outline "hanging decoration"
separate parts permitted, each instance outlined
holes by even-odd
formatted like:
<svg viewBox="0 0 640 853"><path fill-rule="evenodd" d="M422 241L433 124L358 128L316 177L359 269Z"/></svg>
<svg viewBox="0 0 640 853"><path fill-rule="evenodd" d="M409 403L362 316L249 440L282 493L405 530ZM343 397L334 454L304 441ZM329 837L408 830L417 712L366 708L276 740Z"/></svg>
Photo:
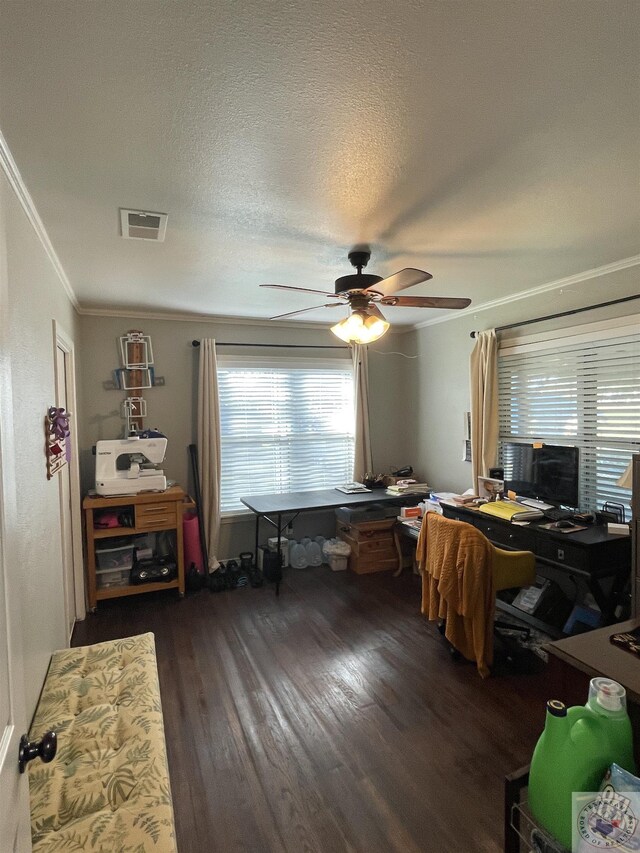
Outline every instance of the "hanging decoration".
<svg viewBox="0 0 640 853"><path fill-rule="evenodd" d="M69 420L72 415L62 407L51 406L48 410L44 420L45 426L45 443L47 466L47 479L51 479L70 459L71 449Z"/></svg>
<svg viewBox="0 0 640 853"><path fill-rule="evenodd" d="M122 367L119 371L123 390L137 392L152 386L151 375L151 368L153 364L153 353L150 336L146 335L141 330L130 330L125 336L120 337L120 350ZM135 395L128 395L124 402L125 430L125 435L131 435L144 429L143 419L146 414L146 402L142 396Z"/></svg>
<svg viewBox="0 0 640 853"><path fill-rule="evenodd" d="M165 385L164 377L155 375L153 350L150 336L139 330L131 330L118 338L121 366L113 370L111 379L103 383L104 390L120 390L128 393L122 403L121 415L125 422L124 437L133 436L144 430L144 419L147 415L147 402L141 395L142 390Z"/></svg>

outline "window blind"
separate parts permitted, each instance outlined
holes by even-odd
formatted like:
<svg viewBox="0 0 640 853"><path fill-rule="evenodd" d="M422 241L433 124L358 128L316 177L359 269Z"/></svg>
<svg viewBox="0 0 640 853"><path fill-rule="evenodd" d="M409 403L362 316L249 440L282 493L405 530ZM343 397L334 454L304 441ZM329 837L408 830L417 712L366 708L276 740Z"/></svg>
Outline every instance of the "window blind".
<svg viewBox="0 0 640 853"><path fill-rule="evenodd" d="M218 372L221 438L221 510L228 513L245 508L238 498L242 496L328 488L352 479L355 434L353 378L351 363L340 360L334 365L301 365L298 359L295 365L219 365Z"/></svg>
<svg viewBox="0 0 640 853"><path fill-rule="evenodd" d="M517 347L498 357L500 440L529 442L539 440L551 444L576 445L580 450L580 509L596 510L606 501L623 503L630 518L630 492L615 485L629 463L633 451L640 449L640 333L632 334L628 333L613 338L584 341L563 345L561 340L548 342L549 348L529 350Z"/></svg>

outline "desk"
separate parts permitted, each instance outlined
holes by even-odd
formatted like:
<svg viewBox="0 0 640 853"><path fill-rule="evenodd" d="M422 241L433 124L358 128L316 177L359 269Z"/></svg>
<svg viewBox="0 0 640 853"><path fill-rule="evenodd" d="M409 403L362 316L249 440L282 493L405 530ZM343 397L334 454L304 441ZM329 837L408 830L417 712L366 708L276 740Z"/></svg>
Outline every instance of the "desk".
<svg viewBox="0 0 640 853"><path fill-rule="evenodd" d="M528 550L534 552L537 564L550 566L566 575L583 579L601 610L604 623L609 624L614 621L617 606L623 602L623 594L630 577L631 557L631 537L610 535L605 525L591 525L580 531L566 534L540 527L548 520L535 521L526 526L520 526L486 514L476 509L442 504L444 516L468 522L474 525L499 547L516 550ZM523 619L528 615L504 602L497 601L501 608ZM609 592L605 591L601 581L611 579L611 588Z"/></svg>
<svg viewBox="0 0 640 853"><path fill-rule="evenodd" d="M365 493L345 494L335 489L294 492L285 494L275 494L240 497L241 502L256 515L254 558L257 564L260 522L263 518L277 530L278 544L284 528L295 520L300 513L333 509L337 507L383 503L398 506L418 503L422 498L419 494L405 497L387 494L384 490L374 490ZM288 516L283 525L283 516ZM271 516L277 517L275 522Z"/></svg>
<svg viewBox="0 0 640 853"><path fill-rule="evenodd" d="M588 632L550 643L545 647L549 654L549 673L553 678L557 696L568 704L585 703L589 680L594 677L605 676L621 684L627 692L628 700L636 705L640 705L640 659L630 652L611 643L610 639L611 635L634 630L640 626L640 618L631 620Z"/></svg>

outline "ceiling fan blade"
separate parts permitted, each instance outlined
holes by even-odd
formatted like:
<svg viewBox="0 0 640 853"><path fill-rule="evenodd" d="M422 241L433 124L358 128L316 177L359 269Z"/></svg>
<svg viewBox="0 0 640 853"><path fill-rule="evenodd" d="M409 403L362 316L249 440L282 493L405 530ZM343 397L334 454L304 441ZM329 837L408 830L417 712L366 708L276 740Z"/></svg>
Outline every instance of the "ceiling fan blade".
<svg viewBox="0 0 640 853"><path fill-rule="evenodd" d="M375 303L370 302L367 308L368 313L377 317L385 321L386 323L386 319Z"/></svg>
<svg viewBox="0 0 640 853"><path fill-rule="evenodd" d="M434 278L430 273L413 268L405 268L394 274L371 286L368 290L388 296L396 292L428 280Z"/></svg>
<svg viewBox="0 0 640 853"><path fill-rule="evenodd" d="M337 294L314 289L304 288L274 284L261 284L260 287L266 287L270 288L292 290L292 291L308 293L315 293L336 298L344 298L342 294Z"/></svg>
<svg viewBox="0 0 640 853"><path fill-rule="evenodd" d="M284 318L303 313L320 308L325 308L342 307L340 303L335 302L323 305L314 306L310 308L302 309L271 317L268 319L272 320Z"/></svg>
<svg viewBox="0 0 640 853"><path fill-rule="evenodd" d="M431 297L418 297L390 296L382 299L379 304L390 306L411 307L437 308L444 309L460 309L465 308L471 304L471 299L465 298Z"/></svg>

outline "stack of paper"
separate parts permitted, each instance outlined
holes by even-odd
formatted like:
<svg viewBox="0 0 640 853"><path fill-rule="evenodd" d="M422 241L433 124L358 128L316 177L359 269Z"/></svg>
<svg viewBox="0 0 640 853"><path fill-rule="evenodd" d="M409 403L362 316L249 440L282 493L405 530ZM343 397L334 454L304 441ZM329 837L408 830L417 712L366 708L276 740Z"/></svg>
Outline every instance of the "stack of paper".
<svg viewBox="0 0 640 853"><path fill-rule="evenodd" d="M405 483L400 482L395 485L387 487L386 492L389 495L403 496L410 495L426 495L429 491L429 487L427 483L419 483L415 482Z"/></svg>
<svg viewBox="0 0 640 853"><path fill-rule="evenodd" d="M346 494L354 494L359 493L370 492L371 490L367 488L364 484L357 482L352 482L341 485L334 487L338 490Z"/></svg>
<svg viewBox="0 0 640 853"><path fill-rule="evenodd" d="M545 517L541 511L526 507L516 501L501 500L486 503L480 506L479 511L491 515L510 521L527 521Z"/></svg>

